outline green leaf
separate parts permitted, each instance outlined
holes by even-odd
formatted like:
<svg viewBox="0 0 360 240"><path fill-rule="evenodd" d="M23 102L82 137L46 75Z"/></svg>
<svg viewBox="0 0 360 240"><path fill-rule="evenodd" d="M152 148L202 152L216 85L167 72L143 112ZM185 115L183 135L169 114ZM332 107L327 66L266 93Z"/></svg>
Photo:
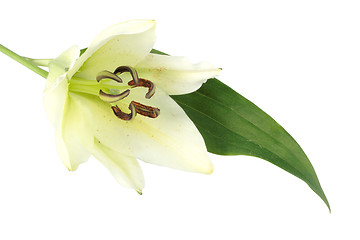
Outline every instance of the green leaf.
<svg viewBox="0 0 360 240"><path fill-rule="evenodd" d="M84 52L88 49L86 48L84 48L80 50L80 56L84 53L86 53Z"/></svg>
<svg viewBox="0 0 360 240"><path fill-rule="evenodd" d="M218 80L214 78L208 80L199 90L190 94L183 95L171 96L183 109L199 130L203 137L208 151L215 154L224 155L243 155L254 156L268 161L301 179L308 184L311 189L320 197L331 211L329 203L322 189L314 169L306 155L296 141L273 119L254 104L232 89ZM169 55L152 48L151 53L163 55ZM85 53L86 49L82 49L80 54Z"/></svg>
<svg viewBox="0 0 360 240"><path fill-rule="evenodd" d="M320 184L313 167L309 160L301 148L293 138L273 119L254 104L223 83L214 78L209 80L197 91L190 94L184 95L171 96L183 109L189 117L195 124L205 140L206 145L209 152L222 155L245 155L258 157L270 162L292 174L306 182L315 193L323 200L330 210L330 206Z"/></svg>
<svg viewBox="0 0 360 240"><path fill-rule="evenodd" d="M152 49L150 52L154 54L165 55L169 55L165 53L155 49Z"/></svg>

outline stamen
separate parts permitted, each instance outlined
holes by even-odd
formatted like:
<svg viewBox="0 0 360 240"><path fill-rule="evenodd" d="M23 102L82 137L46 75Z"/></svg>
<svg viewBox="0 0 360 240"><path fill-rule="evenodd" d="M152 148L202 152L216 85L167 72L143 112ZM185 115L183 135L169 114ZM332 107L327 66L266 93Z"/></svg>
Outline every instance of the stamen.
<svg viewBox="0 0 360 240"><path fill-rule="evenodd" d="M145 105L142 104L134 101L130 102L135 106L136 112L142 115L147 117L154 118L158 117L160 114L160 109Z"/></svg>
<svg viewBox="0 0 360 240"><path fill-rule="evenodd" d="M114 74L118 74L118 73L120 74L125 72L129 72L131 74L134 81L137 86L139 82L139 80L138 75L136 70L132 67L126 66L121 66L117 68L114 72Z"/></svg>
<svg viewBox="0 0 360 240"><path fill-rule="evenodd" d="M128 84L130 86L139 87L145 87L149 89L145 96L148 100L149 99L155 94L155 86L151 81L144 79L140 78L138 84L135 84L135 81L129 81Z"/></svg>
<svg viewBox="0 0 360 240"><path fill-rule="evenodd" d="M126 113L121 111L119 107L116 105L111 107L115 115L119 118L126 121L132 120L136 115L136 109L132 101L129 106L129 108L131 111L132 112L128 114Z"/></svg>
<svg viewBox="0 0 360 240"><path fill-rule="evenodd" d="M97 82L99 82L103 79L111 79L117 82L121 83L123 82L121 78L115 74L109 71L105 70L100 72L99 72L97 76L96 77Z"/></svg>
<svg viewBox="0 0 360 240"><path fill-rule="evenodd" d="M97 83L104 79L111 79L119 83L122 83L122 79L116 74L121 74L125 72L129 72L132 76L132 80L128 82L128 85L134 87L145 87L149 89L145 96L149 100L155 93L155 85L151 81L144 79L139 79L137 72L134 67L125 66L117 67L113 73L106 70L102 71L96 77ZM111 107L116 117L123 120L128 121L132 120L138 112L141 115L151 118L157 118L160 114L160 109L142 104L134 101L129 104L130 113L126 113L122 111L117 105ZM104 101L104 102L113 103L127 97L130 93L129 89L119 94L114 94L106 93L100 89L99 94L100 99Z"/></svg>
<svg viewBox="0 0 360 240"><path fill-rule="evenodd" d="M125 98L126 97L130 94L130 90L129 89L119 94L115 95L106 93L101 90L99 91L99 95L100 99L104 101L105 102L111 103L116 102L120 100Z"/></svg>

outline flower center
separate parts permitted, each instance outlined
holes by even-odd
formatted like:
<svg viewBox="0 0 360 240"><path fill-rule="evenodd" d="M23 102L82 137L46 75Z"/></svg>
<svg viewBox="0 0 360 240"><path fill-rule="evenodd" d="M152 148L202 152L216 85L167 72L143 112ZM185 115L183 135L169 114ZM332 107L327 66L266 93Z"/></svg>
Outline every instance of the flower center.
<svg viewBox="0 0 360 240"><path fill-rule="evenodd" d="M128 108L130 113L123 112L115 103L129 96L131 88L142 87L148 88L148 92L144 95L146 99L150 99L155 93L155 86L151 81L144 79L138 77L138 73L133 67L125 66L120 66L113 72L105 70L98 73L96 77L96 82L94 81L85 80L74 77L70 80L69 91L86 93L98 96L103 101L111 104L111 107L116 117L126 121L132 120L138 114L151 118L157 118L160 113L160 109L142 104L132 100ZM128 82L127 86L119 85L123 83L123 81L119 75L126 72L131 74L132 79Z"/></svg>

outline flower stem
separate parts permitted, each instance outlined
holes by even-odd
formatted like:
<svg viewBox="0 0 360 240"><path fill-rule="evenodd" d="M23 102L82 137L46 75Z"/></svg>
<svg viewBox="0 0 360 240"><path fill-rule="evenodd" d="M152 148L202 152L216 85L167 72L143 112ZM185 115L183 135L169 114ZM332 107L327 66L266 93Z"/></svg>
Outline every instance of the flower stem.
<svg viewBox="0 0 360 240"><path fill-rule="evenodd" d="M0 51L4 53L6 55L20 63L34 72L45 78L47 78L48 74L48 72L37 66L31 62L20 56L14 52L4 46L0 44Z"/></svg>
<svg viewBox="0 0 360 240"><path fill-rule="evenodd" d="M49 63L54 59L35 59L24 57L22 57L26 60L32 63L37 66L39 66L48 67Z"/></svg>

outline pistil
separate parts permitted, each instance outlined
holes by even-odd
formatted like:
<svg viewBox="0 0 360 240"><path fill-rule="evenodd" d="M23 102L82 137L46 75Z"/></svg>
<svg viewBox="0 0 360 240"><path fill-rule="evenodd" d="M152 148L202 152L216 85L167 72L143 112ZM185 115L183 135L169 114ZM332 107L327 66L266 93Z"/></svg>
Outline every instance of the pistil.
<svg viewBox="0 0 360 240"><path fill-rule="evenodd" d="M122 92L130 89L130 87L125 85L116 85L109 83L104 78L104 81L99 82L91 80L82 79L76 78L73 77L69 82L69 91L85 93L97 96L99 96L101 90L104 94L105 93L103 89L108 89L113 92Z"/></svg>

